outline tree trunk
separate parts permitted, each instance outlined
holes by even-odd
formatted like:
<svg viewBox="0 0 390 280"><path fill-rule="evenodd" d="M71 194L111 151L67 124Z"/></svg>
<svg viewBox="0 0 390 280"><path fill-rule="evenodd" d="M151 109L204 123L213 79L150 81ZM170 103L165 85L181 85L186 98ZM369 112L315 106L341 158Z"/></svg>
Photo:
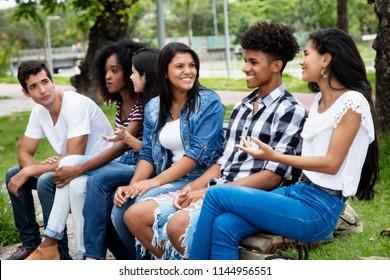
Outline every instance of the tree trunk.
<svg viewBox="0 0 390 280"><path fill-rule="evenodd" d="M109 41L116 41L127 36L128 32L128 22L129 16L127 12L123 12L138 0L136 0L129 4L128 1L106 1L104 5L105 9L97 18L95 23L91 29L89 35L89 42L85 58L81 63L79 67L80 69L80 74L76 75L71 78L71 83L79 93L86 95L98 103L103 103L97 90L95 79L92 67L96 53Z"/></svg>
<svg viewBox="0 0 390 280"><path fill-rule="evenodd" d="M343 30L348 33L348 23L347 4L348 0L337 0L337 28Z"/></svg>
<svg viewBox="0 0 390 280"><path fill-rule="evenodd" d="M387 133L390 133L390 111L388 107L390 103L390 0L369 0L368 3L375 3L375 11L379 19L379 26L376 39L373 43L373 47L376 51L375 65L376 73L376 107L380 131Z"/></svg>

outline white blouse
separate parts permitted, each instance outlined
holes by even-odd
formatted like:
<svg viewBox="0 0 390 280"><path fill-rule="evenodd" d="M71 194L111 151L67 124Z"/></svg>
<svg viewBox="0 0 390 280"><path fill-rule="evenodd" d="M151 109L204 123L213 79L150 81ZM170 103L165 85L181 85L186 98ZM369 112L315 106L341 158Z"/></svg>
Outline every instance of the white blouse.
<svg viewBox="0 0 390 280"><path fill-rule="evenodd" d="M339 97L333 105L329 109L322 113L318 113L318 107L322 94L318 93L310 110L308 118L304 126L302 134L303 141L302 146L302 156L322 156L326 155L331 137L334 130L348 109L352 109L356 113L361 114L361 125L355 138L338 173L334 175L327 174L304 170L305 175L314 183L323 187L335 190L341 190L344 197L355 195L359 184L361 172L366 156L369 144L375 139L374 126L369 104L365 98L360 92L354 91L347 91Z"/></svg>
<svg viewBox="0 0 390 280"><path fill-rule="evenodd" d="M171 122L167 122L161 130L160 135L160 142L162 146L166 149L168 149L172 152L173 156L172 161L174 163L178 162L184 155L184 149L181 138L180 133L180 119Z"/></svg>

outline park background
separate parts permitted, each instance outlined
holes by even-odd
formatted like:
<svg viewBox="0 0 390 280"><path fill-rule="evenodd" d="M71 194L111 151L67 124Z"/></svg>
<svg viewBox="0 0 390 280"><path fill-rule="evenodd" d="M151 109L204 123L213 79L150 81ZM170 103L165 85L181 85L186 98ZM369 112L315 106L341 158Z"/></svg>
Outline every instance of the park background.
<svg viewBox="0 0 390 280"><path fill-rule="evenodd" d="M170 41L180 41L189 45L197 51L201 59L200 81L205 86L218 91L248 92L241 72L242 62L242 51L238 44L239 36L247 27L260 20L275 21L292 26L300 45L304 46L308 33L319 28L338 27L347 31L355 39L366 65L370 82L375 90L378 114L380 118L381 181L376 187L377 195L373 201L360 202L353 198L350 202L364 223L364 231L361 233L337 237L335 241L311 250L311 259L345 260L371 256L390 257L390 240L378 234L386 227L390 227L389 152L390 139L388 133L389 119L386 115L388 90L382 84L390 77L384 78L390 67L383 68L389 61L383 61L381 45L383 41L380 29L384 28L379 7L389 1L345 0L306 1L302 0L251 0L247 1L197 0L141 0L84 0L47 1L0 1L0 9L14 2L11 8L0 10L0 105L10 97L1 94L2 88L1 83L16 84L15 72L19 63L27 58L42 59L51 66L57 84L75 87L78 91L101 103L89 67L95 55L106 42L126 37L141 41L151 46L160 48ZM17 139L23 133L28 120L28 111L0 117L0 222L0 246L3 247L20 242L18 234L13 223L12 209L4 186L6 169L17 164ZM299 54L295 60L289 63L284 75L286 86L291 92L310 94L306 84L300 80ZM45 140L37 155L38 160L52 155L52 150ZM111 121L114 115L114 108L100 105ZM61 56L64 52L72 62L61 68ZM233 104L225 104L227 108L225 119L229 118Z"/></svg>

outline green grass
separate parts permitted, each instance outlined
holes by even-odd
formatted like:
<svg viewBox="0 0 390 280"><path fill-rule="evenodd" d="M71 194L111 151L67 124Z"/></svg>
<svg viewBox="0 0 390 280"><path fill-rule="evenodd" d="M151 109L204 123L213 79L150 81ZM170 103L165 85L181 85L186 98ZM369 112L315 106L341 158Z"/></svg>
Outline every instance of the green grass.
<svg viewBox="0 0 390 280"><path fill-rule="evenodd" d="M71 77L67 77L59 76L55 75L54 78L56 84L63 85L71 85L70 78ZM0 76L0 83L4 83L19 84L18 80L16 76Z"/></svg>
<svg viewBox="0 0 390 280"><path fill-rule="evenodd" d="M200 78L200 83L204 86L211 89L217 90L240 91L247 91L249 92L253 90L247 88L244 79L222 78ZM306 83L299 79L287 74L283 74L283 81L287 89L291 92L310 92L308 88Z"/></svg>

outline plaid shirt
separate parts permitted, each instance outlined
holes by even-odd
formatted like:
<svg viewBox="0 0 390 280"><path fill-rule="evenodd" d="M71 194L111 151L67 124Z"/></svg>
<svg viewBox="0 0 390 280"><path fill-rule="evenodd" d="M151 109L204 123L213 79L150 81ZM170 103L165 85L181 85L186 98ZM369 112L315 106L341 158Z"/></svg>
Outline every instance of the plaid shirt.
<svg viewBox="0 0 390 280"><path fill-rule="evenodd" d="M232 182L240 179L262 170L269 170L285 178L289 176L291 171L291 167L284 164L274 162L255 159L250 155L238 149L235 145L240 143L241 139L239 137L255 136L272 147L277 153L292 154L300 154L300 136L307 114L303 106L286 90L284 85L282 84L268 95L258 100L259 109L253 116L253 106L258 94L258 90L254 91L235 106L230 119L226 137L224 151L222 156L218 162L221 166L221 178L226 182Z"/></svg>

